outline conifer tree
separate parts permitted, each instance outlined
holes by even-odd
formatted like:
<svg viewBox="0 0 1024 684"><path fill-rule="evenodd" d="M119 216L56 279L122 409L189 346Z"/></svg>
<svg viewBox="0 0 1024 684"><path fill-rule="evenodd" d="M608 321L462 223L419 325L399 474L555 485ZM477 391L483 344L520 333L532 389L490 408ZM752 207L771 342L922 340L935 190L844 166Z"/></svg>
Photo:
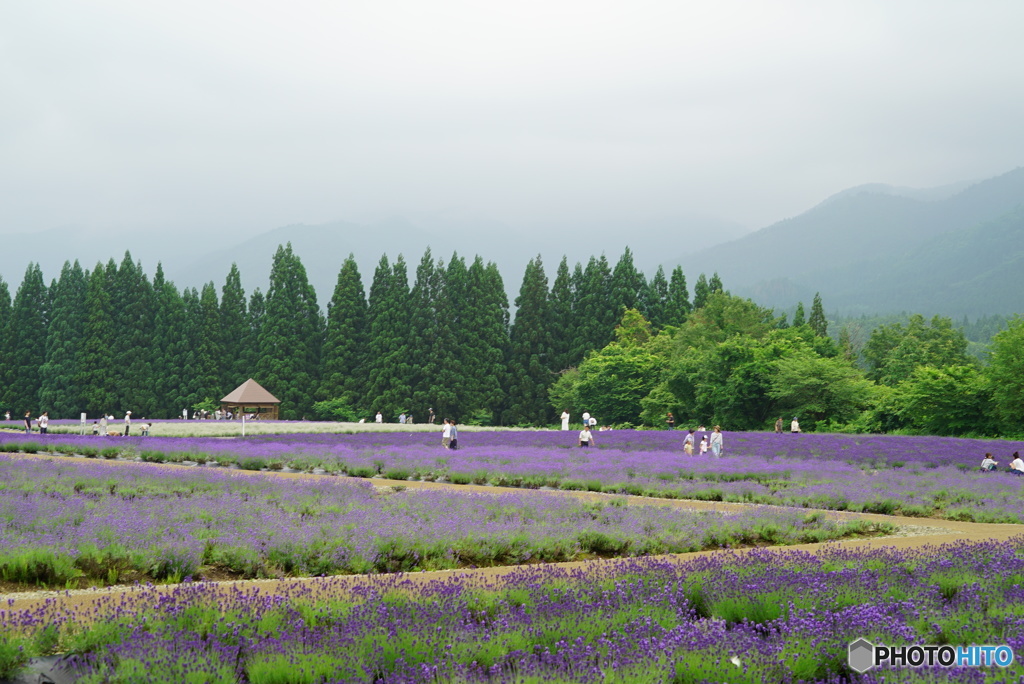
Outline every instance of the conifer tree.
<svg viewBox="0 0 1024 684"><path fill-rule="evenodd" d="M711 291L708 281L704 273L701 273L698 277L697 281L694 286L693 309L696 310L703 308L706 304Z"/></svg>
<svg viewBox="0 0 1024 684"><path fill-rule="evenodd" d="M341 266L333 295L328 307L326 334L322 355L319 399L341 399L353 407L357 407L364 401L365 389L367 322L367 302L361 277L353 254L349 254Z"/></svg>
<svg viewBox="0 0 1024 684"><path fill-rule="evenodd" d="M429 246L425 251L417 268L415 281L408 296L409 320L408 349L405 360L409 368L409 395L400 401L396 411L426 415L427 409L432 407L443 416L455 417L458 406L458 379L455 367L458 349L453 334L458 305L450 300L457 294L449 290L443 261L434 262ZM452 262L459 261L456 254Z"/></svg>
<svg viewBox="0 0 1024 684"><path fill-rule="evenodd" d="M805 313L804 306L802 302L798 302L792 323L792 327L799 327L806 324L806 318Z"/></svg>
<svg viewBox="0 0 1024 684"><path fill-rule="evenodd" d="M11 410L14 416L20 415L7 403L7 397L4 389L7 385L7 371L10 367L11 361L11 347L7 342L7 338L11 309L11 301L9 288L5 280L0 276L0 411Z"/></svg>
<svg viewBox="0 0 1024 684"><path fill-rule="evenodd" d="M827 337L827 320L824 312L820 293L816 293L813 300L810 317L808 323L817 337Z"/></svg>
<svg viewBox="0 0 1024 684"><path fill-rule="evenodd" d="M578 294L575 320L577 330L572 358L579 362L588 351L602 348L611 341L620 314L611 301L611 270L603 254L600 258L591 257L582 275L582 280Z"/></svg>
<svg viewBox="0 0 1024 684"><path fill-rule="evenodd" d="M554 378L550 366L550 308L547 277L544 272L541 256L539 255L528 263L518 297L515 301L516 316L510 331L510 354L508 366L509 380L508 406L504 414L504 422L509 425L526 424L538 425L552 421L546 394L547 388Z"/></svg>
<svg viewBox="0 0 1024 684"><path fill-rule="evenodd" d="M665 308L665 325L681 326L694 308L690 302L687 286L686 278L681 266L677 266L673 269L668 289L668 295Z"/></svg>
<svg viewBox="0 0 1024 684"><path fill-rule="evenodd" d="M572 364L572 354L576 324L574 313L574 294L572 286L572 276L568 268L567 258L563 256L556 271L556 275L550 291L550 303L552 359L551 367L557 371L569 368Z"/></svg>
<svg viewBox="0 0 1024 684"><path fill-rule="evenodd" d="M6 376L4 386L6 400L4 404L11 407L14 415L29 411L36 412L49 409L38 404L41 381L39 369L41 359L45 358L47 330L49 315L49 300L41 269L35 262L28 264L24 278L14 297L9 315L5 342L8 346L5 356Z"/></svg>
<svg viewBox="0 0 1024 684"><path fill-rule="evenodd" d="M223 342L221 353L220 367L222 371L220 385L224 393L230 392L249 378L253 360L252 345L257 341L249 339L249 325L245 293L241 284L240 273L237 265L233 263L221 291L220 312L220 332Z"/></svg>
<svg viewBox="0 0 1024 684"><path fill-rule="evenodd" d="M408 379L411 369L408 361L410 340L408 275L404 258L400 255L392 267L384 254L376 268L368 299L368 320L369 324L367 372L368 381L367 396L372 414L380 410L387 421L393 420L406 402L410 401L411 389Z"/></svg>
<svg viewBox="0 0 1024 684"><path fill-rule="evenodd" d="M664 327L667 315L667 309L669 293L669 283L666 278L663 266L659 266L648 287L643 314L650 323L653 329L657 330Z"/></svg>
<svg viewBox="0 0 1024 684"><path fill-rule="evenodd" d="M152 288L140 264L132 261L130 253L126 252L120 267L109 277L108 284L110 293L114 331L112 351L114 365L117 369L118 379L113 410L118 411L132 410L137 417L152 416L157 407L156 395L153 390L152 365L152 344L154 332L154 305Z"/></svg>
<svg viewBox="0 0 1024 684"><path fill-rule="evenodd" d="M631 251L627 246L612 272L609 284L610 294L610 303L615 312L616 323L626 309L638 309L645 306L643 299L647 285L644 275L636 269Z"/></svg>
<svg viewBox="0 0 1024 684"><path fill-rule="evenodd" d="M79 370L79 359L83 353L80 347L84 332L87 282L85 273L76 259L73 265L65 261L59 280L53 281L50 290L52 306L47 335L45 360L40 369L41 382L39 404L55 418L74 418L85 409L78 382Z"/></svg>
<svg viewBox="0 0 1024 684"><path fill-rule="evenodd" d="M118 377L113 355L114 337L114 318L110 291L113 278L116 273L116 265L111 259L106 267L98 263L88 277L86 297L84 332L82 343L82 355L79 362L80 386L87 413L94 416L113 412L116 408Z"/></svg>
<svg viewBox="0 0 1024 684"><path fill-rule="evenodd" d="M257 381L281 401L280 412L283 419L297 419L310 414L317 385L317 375L324 325L316 300L316 293L308 281L305 269L289 243L285 247L279 246L272 263L269 288L266 297L266 311L259 339L259 345L262 356L257 365L258 376Z"/></svg>
<svg viewBox="0 0 1024 684"><path fill-rule="evenodd" d="M509 312L507 297L499 271L493 261L485 266L482 259L477 255L466 274L467 283L460 323L457 329L462 353L460 368L463 389L461 395L462 409L458 414L463 416L472 411L485 410L490 412L492 419L497 417L505 397L502 381L505 371L505 358L507 353Z"/></svg>
<svg viewBox="0 0 1024 684"><path fill-rule="evenodd" d="M220 309L214 284L208 281L199 292L192 288L185 299L186 311L190 336L188 397L187 402L190 407L207 399L218 401L226 392L222 390L221 356L223 348L223 341L220 323Z"/></svg>
<svg viewBox="0 0 1024 684"><path fill-rule="evenodd" d="M192 407L188 399L189 391L187 378L190 374L187 357L192 344L187 325L185 306L182 295L172 282L166 281L162 266L159 262L153 281L154 304L153 369L152 373L154 390L158 399L158 407L152 417L178 417L186 407L191 415Z"/></svg>
<svg viewBox="0 0 1024 684"><path fill-rule="evenodd" d="M724 292L723 284L717 272L715 272L712 277L708 282L708 286L709 294L720 293Z"/></svg>

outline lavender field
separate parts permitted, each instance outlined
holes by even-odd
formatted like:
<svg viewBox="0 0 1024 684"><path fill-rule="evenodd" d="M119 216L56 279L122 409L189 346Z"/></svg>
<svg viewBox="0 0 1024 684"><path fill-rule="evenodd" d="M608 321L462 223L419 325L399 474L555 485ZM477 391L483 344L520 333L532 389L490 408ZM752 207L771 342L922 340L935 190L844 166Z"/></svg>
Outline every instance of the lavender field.
<svg viewBox="0 0 1024 684"><path fill-rule="evenodd" d="M152 580L178 581L211 573L239 577L300 576L425 570L576 560L598 556L625 556L683 552L728 546L801 543L886 532L887 527L863 522L835 522L794 508L753 509L736 513L690 512L655 506L625 506L621 498L594 503L529 491L489 495L464 492L398 491L378 492L364 480L315 477L285 479L229 470L177 469L141 464L131 466L69 459L17 459L0 455L0 581L60 588Z"/></svg>
<svg viewBox="0 0 1024 684"><path fill-rule="evenodd" d="M682 450L683 431L619 431L596 433L594 449L576 449L574 432L548 431L485 432L464 433L459 451L441 449L438 434L415 432L259 436L242 438L117 438L65 435L28 436L15 433L0 434L0 449L115 457L149 461L199 463L255 470L265 468L362 477L381 477L539 489L549 488L884 513L985 522L1024 522L1024 480L1004 472L982 473L977 470L983 454L991 451L1004 465L1013 451L1024 451L1024 442L948 438L868 435L726 433L724 457L686 456Z"/></svg>
<svg viewBox="0 0 1024 684"><path fill-rule="evenodd" d="M914 551L826 549L814 555L792 551L723 552L677 565L643 557L571 570L549 565L521 568L497 582L470 575L423 583L408 575L391 574L364 581L328 578L266 593L240 587L227 590L208 583L178 585L170 594L143 589L81 612L71 609L0 610L0 660L11 668L28 655L62 651L82 683L149 681L239 684L314 684L325 682L435 683L685 682L854 684L1019 681L1024 671L1018 660L1010 667L877 669L858 675L846 666L846 645L861 636L877 644L1009 644L1018 654L1024 652L1024 538L1001 543L964 543Z"/></svg>

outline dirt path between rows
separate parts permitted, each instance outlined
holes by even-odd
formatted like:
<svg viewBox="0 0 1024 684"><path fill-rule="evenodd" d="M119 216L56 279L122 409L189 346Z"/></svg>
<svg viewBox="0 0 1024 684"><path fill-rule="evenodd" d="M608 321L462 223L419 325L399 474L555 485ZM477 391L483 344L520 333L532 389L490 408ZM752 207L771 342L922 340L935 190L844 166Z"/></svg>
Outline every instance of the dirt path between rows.
<svg viewBox="0 0 1024 684"><path fill-rule="evenodd" d="M822 543L772 547L781 550L801 550L814 553L827 546L866 549L884 547L907 549L965 541L1004 540L1024 534L1024 525L963 522L930 518L914 518L873 514L821 510L830 519L882 522L897 526L899 532L893 536L834 541ZM40 591L0 594L0 609L24 610L37 608L51 600L50 609L63 610L95 609L124 594L140 591L140 587L116 586L107 588L64 591ZM567 496L592 501L625 499L629 505L654 505L686 510L729 512L749 509L763 505L654 498L559 490L529 490L553 496ZM433 482L401 481L374 478L369 480L379 491L393 491L397 487L413 490L439 490L491 495L506 493L520 493L523 489L473 485L457 485ZM281 594L297 584L307 584L319 591L325 586L324 578L289 578L277 580L242 580L216 583L226 591L240 589L256 590L265 595ZM495 567L408 573L403 578L414 583L445 580L461 574L494 580L513 572L522 566ZM321 478L329 476L301 473L259 472L231 470L224 472L285 478ZM347 591L359 585L373 583L373 576L346 576L343 583L336 583L339 591ZM679 562L722 551L715 550L660 556L664 561ZM550 564L556 567L570 569L617 562L613 560L591 560ZM61 459L65 457L18 454L5 454L13 458L32 459ZM103 461L115 467L136 467L139 463L127 461ZM160 585L152 589L161 593L173 591L178 585ZM173 464L145 464L150 467L183 468Z"/></svg>

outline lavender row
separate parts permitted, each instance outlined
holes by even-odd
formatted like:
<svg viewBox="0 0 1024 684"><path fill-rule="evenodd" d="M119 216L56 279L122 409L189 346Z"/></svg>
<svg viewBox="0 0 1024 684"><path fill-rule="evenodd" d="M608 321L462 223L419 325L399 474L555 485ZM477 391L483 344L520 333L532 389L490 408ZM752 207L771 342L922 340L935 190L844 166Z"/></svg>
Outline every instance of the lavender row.
<svg viewBox="0 0 1024 684"><path fill-rule="evenodd" d="M154 682L196 681L251 684L337 682L427 683L446 682L526 684L536 682L800 682L866 684L886 682L1017 682L1024 672L1018 660L1009 668L881 668L857 675L845 663L848 643L863 637L877 644L1005 644L1024 654L1024 538L1008 542L964 543L914 551L827 549L815 555L792 551L721 553L675 564L644 557L567 570L556 566L523 567L500 579L457 575L441 581L421 582L405 574L358 580L331 578L280 587L273 594L240 587L228 589L205 583L183 585L166 594L146 589L87 610L58 610L55 605L24 611L0 611L0 634L27 655L47 650L71 653L66 665L77 669L84 683L141 679Z"/></svg>
<svg viewBox="0 0 1024 684"><path fill-rule="evenodd" d="M571 448L564 432L475 432L463 439L466 448L446 451L429 435L414 433L270 436L236 439L100 438L51 435L28 444L5 435L0 441L9 447L127 457L145 460L199 462L255 469L289 469L364 477L428 480L530 488L556 488L656 496L938 517L989 522L1024 522L1024 480L1003 472L981 473L967 455L988 449L1000 455L1018 443L917 437L727 433L725 457L687 456L678 447L678 432L600 432L596 449Z"/></svg>
<svg viewBox="0 0 1024 684"><path fill-rule="evenodd" d="M573 560L595 555L636 555L692 551L723 546L817 541L876 530L863 523L837 523L793 509L750 510L738 513L687 512L655 506L624 506L621 499L595 503L525 491L491 495L410 490L379 493L367 482L326 478L284 479L229 471L172 470L141 464L132 468L100 462L64 460L21 460L0 456L0 579L62 587L77 581L115 583L145 578L181 580L212 566L241 576L312 575L434 569Z"/></svg>

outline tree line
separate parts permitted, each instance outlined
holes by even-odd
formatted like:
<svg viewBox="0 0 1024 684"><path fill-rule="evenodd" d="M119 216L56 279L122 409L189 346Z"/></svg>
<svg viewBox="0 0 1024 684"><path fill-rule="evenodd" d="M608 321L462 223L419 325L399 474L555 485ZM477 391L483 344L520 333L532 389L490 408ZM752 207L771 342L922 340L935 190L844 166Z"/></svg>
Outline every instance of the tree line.
<svg viewBox="0 0 1024 684"><path fill-rule="evenodd" d="M323 312L301 262L288 244L276 249L266 292L244 293L238 268L233 265L219 293L214 284L179 290L158 267L151 281L129 254L88 271L70 262L48 287L38 265L30 264L14 298L0 278L0 405L15 413L48 411L53 418L131 409L136 416L174 417L184 408L215 408L218 399L251 376L278 397L283 418L368 419L379 411L392 421L403 411L424 421L428 411L481 425L551 425L564 409L577 416L586 410L608 425L663 427L670 411L679 426L716 423L733 430L769 428L778 417L799 418L805 429L943 434L1020 435L1024 409L1024 320L1014 318L993 339L982 361L970 352L963 331L948 318L911 315L904 321L877 325L866 340L847 324L831 335L820 296L815 296L808 314L799 302L791 319L726 292L718 276L699 275L691 294L681 267L645 279L627 248L613 267L603 254L571 267L564 256L550 280L539 256L527 263L511 319L504 282L495 264L454 254L446 261L426 251L412 274L403 258L380 257L367 294L353 255L343 261L331 299Z"/></svg>
<svg viewBox="0 0 1024 684"><path fill-rule="evenodd" d="M281 417L359 419L380 411L390 419L404 411L425 419L429 407L440 415L493 424L545 424L552 419L546 391L558 372L579 363L586 353L609 342L622 311L638 307L657 326L678 325L693 309L681 267L667 276L661 268L649 283L636 268L628 247L613 268L604 255L571 267L563 257L550 288L539 255L527 265L513 323L503 281L494 263L454 255L446 262L426 250L412 275L401 255L393 262L382 255L367 295L353 255L343 261L332 298L323 312L301 262L288 243L274 254L268 289L246 295L234 264L219 292L212 281L198 288L177 288L158 265L152 280L127 252L119 265L113 259L90 270L69 262L47 287L40 266L31 263L12 300L9 286L0 279L0 405L17 416L27 411L65 418L131 409L136 416L177 417L183 408L212 407L229 391L252 376L281 400ZM722 283L700 276L694 294L698 299Z"/></svg>

